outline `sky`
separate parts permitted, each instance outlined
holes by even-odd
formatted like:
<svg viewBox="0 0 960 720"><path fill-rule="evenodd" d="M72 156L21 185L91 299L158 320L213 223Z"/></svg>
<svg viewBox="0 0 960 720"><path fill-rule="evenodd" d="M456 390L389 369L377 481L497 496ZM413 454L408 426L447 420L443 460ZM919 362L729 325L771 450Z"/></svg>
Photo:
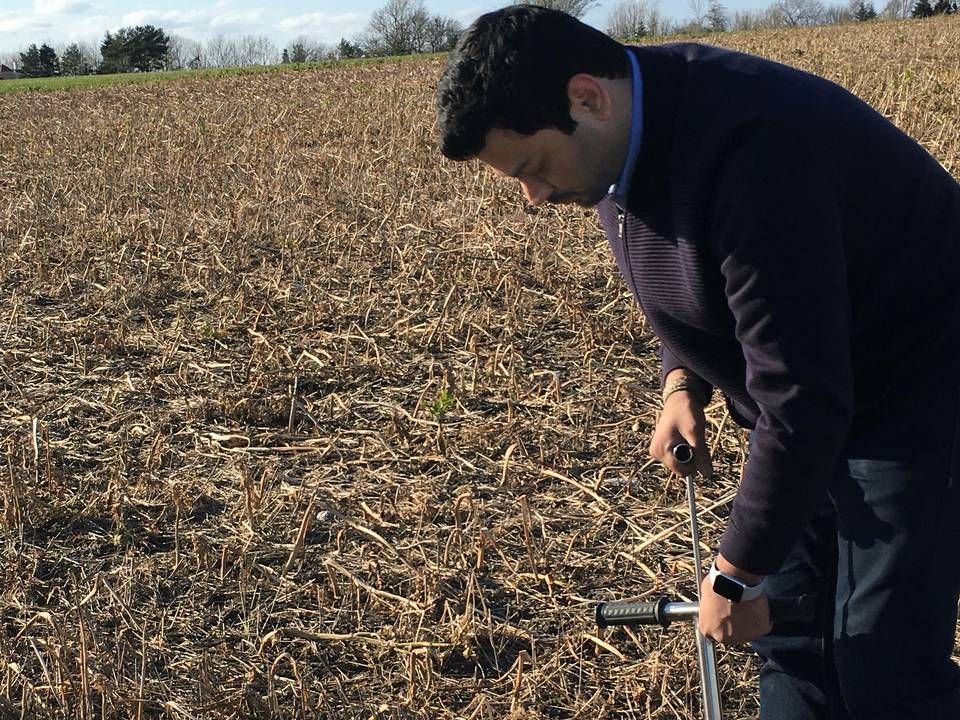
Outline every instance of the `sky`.
<svg viewBox="0 0 960 720"><path fill-rule="evenodd" d="M372 12L384 4L385 0L192 0L147 0L143 2L128 0L0 0L0 52L20 50L32 43L62 46L75 41L99 41L106 31L126 26L149 24L158 26L168 32L203 41L217 35L267 35L280 48L302 34L324 44L335 44L343 37L351 39L363 31ZM430 13L454 17L466 25L482 13L506 5L508 0L423 0ZM675 20L684 20L691 16L688 0L659 0L661 13ZM601 0L601 4L583 18L588 23L604 30L609 11L620 0ZM730 11L761 8L770 5L773 0L724 0L723 4Z"/></svg>

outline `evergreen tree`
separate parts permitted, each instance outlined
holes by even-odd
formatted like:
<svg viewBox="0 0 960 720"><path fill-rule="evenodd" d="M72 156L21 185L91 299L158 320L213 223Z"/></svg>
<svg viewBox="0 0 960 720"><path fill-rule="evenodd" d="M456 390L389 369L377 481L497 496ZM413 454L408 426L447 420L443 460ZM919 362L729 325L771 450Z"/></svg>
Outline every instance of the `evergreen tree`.
<svg viewBox="0 0 960 720"><path fill-rule="evenodd" d="M78 44L74 43L65 49L61 58L61 74L65 76L73 76L89 74L91 69L87 63Z"/></svg>
<svg viewBox="0 0 960 720"><path fill-rule="evenodd" d="M52 47L44 43L38 48L35 44L31 44L25 52L20 53L21 73L24 77L48 77L60 75L60 64L56 53Z"/></svg>
<svg viewBox="0 0 960 720"><path fill-rule="evenodd" d="M114 34L107 32L100 48L103 59L100 72L121 73L135 71L145 72L162 69L166 62L170 39L163 30L150 25L122 28Z"/></svg>
<svg viewBox="0 0 960 720"><path fill-rule="evenodd" d="M933 16L933 9L929 1L930 0L919 0L915 3L910 17L917 18L925 18Z"/></svg>
<svg viewBox="0 0 960 720"><path fill-rule="evenodd" d="M162 29L149 25L133 27L128 39L128 49L131 65L140 72L145 72L163 69L166 63L169 44L169 38Z"/></svg>
<svg viewBox="0 0 960 720"><path fill-rule="evenodd" d="M284 64L288 64L291 62L288 50L285 47L282 52L282 58L281 62Z"/></svg>
<svg viewBox="0 0 960 720"><path fill-rule="evenodd" d="M122 27L115 35L107 31L100 47L102 58L99 71L105 74L130 72L132 69L126 49L127 29Z"/></svg>
<svg viewBox="0 0 960 720"><path fill-rule="evenodd" d="M45 43L39 47L39 59L42 73L41 77L52 77L60 74L60 63L57 55L54 49Z"/></svg>
<svg viewBox="0 0 960 720"><path fill-rule="evenodd" d="M363 57L363 48L358 44L352 43L347 40L342 38L340 42L337 46L337 53L339 58L344 59L350 59Z"/></svg>
<svg viewBox="0 0 960 720"><path fill-rule="evenodd" d="M877 13L872 2L866 3L861 0L856 9L854 15L857 21L863 22L875 19L877 17Z"/></svg>
<svg viewBox="0 0 960 720"><path fill-rule="evenodd" d="M289 56L289 61L295 63L304 63L308 61L309 57L309 53L306 46L303 42L297 41L291 45Z"/></svg>
<svg viewBox="0 0 960 720"><path fill-rule="evenodd" d="M932 14L951 14L957 11L956 3L949 0L938 0L932 10Z"/></svg>
<svg viewBox="0 0 960 720"><path fill-rule="evenodd" d="M31 44L26 51L20 53L20 65L21 63L20 73L25 77L42 77L42 69L39 50L35 44Z"/></svg>

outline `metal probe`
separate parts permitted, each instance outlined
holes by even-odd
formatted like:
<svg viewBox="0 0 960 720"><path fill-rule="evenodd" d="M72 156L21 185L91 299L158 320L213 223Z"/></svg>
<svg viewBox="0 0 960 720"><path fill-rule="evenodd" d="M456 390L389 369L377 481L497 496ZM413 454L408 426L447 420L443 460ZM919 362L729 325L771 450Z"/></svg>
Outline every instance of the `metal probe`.
<svg viewBox="0 0 960 720"><path fill-rule="evenodd" d="M714 643L700 632L699 626L694 624L700 674L704 716L705 720L721 720L721 709ZM692 469L685 477L689 509L698 602L700 598L700 587L703 577L694 483L694 473ZM686 443L679 443L672 448L673 457L682 465L691 464L694 458L694 448Z"/></svg>

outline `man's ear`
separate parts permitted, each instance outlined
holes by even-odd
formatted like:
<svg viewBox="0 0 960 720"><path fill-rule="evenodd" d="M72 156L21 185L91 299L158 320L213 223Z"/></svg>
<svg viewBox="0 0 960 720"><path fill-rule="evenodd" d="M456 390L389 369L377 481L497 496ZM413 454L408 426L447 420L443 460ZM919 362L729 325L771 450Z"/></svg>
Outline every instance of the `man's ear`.
<svg viewBox="0 0 960 720"><path fill-rule="evenodd" d="M610 95L605 86L594 76L584 73L580 73L571 77L567 85L567 89L571 115L574 120L585 115L593 116L595 119L606 120L612 112L612 104Z"/></svg>

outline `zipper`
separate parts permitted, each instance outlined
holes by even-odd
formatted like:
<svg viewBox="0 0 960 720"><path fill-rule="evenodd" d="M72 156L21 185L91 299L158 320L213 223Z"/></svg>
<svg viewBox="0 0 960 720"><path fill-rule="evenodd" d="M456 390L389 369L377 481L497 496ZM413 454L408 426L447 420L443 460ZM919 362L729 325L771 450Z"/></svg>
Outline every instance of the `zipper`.
<svg viewBox="0 0 960 720"><path fill-rule="evenodd" d="M628 286L642 311L643 309L642 303L636 288L636 283L633 272L629 249L625 240L625 217L626 213L624 208L617 204L618 233L619 237L619 244L622 251L626 267L626 272L624 276Z"/></svg>

